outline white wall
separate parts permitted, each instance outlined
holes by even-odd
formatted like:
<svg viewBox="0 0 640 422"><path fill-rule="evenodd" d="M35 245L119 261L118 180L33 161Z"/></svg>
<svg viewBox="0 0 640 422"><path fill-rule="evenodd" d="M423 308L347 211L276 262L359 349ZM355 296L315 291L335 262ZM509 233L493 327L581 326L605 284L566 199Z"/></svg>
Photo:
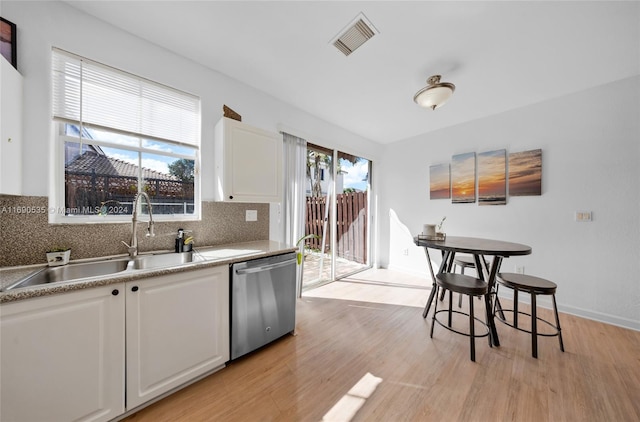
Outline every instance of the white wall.
<svg viewBox="0 0 640 422"><path fill-rule="evenodd" d="M347 152L376 160L379 145L319 119L242 83L143 40L57 1L10 1L2 0L2 16L17 24L18 31L18 67L24 78L23 195L48 196L49 158L51 139L51 47L55 46L66 50L199 96L202 101L202 200L213 200L213 135L215 123L222 117L222 105L226 104L242 115L243 122L274 132L286 127L311 137L310 141L318 143L324 141ZM283 231L272 227L274 235Z"/></svg>
<svg viewBox="0 0 640 422"><path fill-rule="evenodd" d="M410 272L426 274L426 260L423 249L413 246L412 237L420 232L424 223L437 223L445 215L444 231L450 235L486 237L528 244L534 249L532 255L504 260L502 270L514 272L515 265L523 265L526 273L550 279L559 284L557 300L564 311L640 330L640 124L640 77L634 77L553 100L395 143L386 148L384 161L377 175L383 180L380 192L381 237L380 248L381 265ZM429 165L450 162L452 154L504 149L507 153L541 148L543 164L542 197L510 197L506 206L480 206L476 204L452 204L450 200L429 200ZM576 210L593 211L593 222L587 223L573 221ZM402 249L409 249L409 256L402 255Z"/></svg>

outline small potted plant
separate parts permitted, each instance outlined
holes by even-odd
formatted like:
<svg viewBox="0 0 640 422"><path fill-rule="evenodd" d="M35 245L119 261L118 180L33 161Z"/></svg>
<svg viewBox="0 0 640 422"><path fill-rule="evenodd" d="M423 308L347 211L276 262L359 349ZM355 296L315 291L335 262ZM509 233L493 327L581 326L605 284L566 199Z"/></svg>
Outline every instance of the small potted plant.
<svg viewBox="0 0 640 422"><path fill-rule="evenodd" d="M445 220L446 220L446 216L444 216L436 228L436 237L442 240L443 240L446 238L446 234L442 231L442 227Z"/></svg>
<svg viewBox="0 0 640 422"><path fill-rule="evenodd" d="M297 292L296 294L298 298L301 297L301 291L302 281L304 269L304 258L305 240L310 238L321 239L321 237L317 235L313 234L310 234L300 237L296 243L298 250L296 255L297 261L298 266L297 267L296 278Z"/></svg>
<svg viewBox="0 0 640 422"><path fill-rule="evenodd" d="M48 266L57 266L66 265L69 261L70 257L71 249L67 247L55 247L46 252Z"/></svg>
<svg viewBox="0 0 640 422"><path fill-rule="evenodd" d="M310 238L321 239L321 237L317 235L313 234L309 234L300 238L296 243L296 245L299 249L298 253L297 254L297 261L298 265L302 265L303 264L304 252L305 243L304 242L305 240Z"/></svg>

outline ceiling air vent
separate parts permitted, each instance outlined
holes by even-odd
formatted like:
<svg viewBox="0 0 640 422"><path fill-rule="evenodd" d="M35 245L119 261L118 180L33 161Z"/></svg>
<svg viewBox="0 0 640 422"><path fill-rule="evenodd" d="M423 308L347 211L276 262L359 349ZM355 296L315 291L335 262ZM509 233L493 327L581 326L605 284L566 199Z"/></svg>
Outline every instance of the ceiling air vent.
<svg viewBox="0 0 640 422"><path fill-rule="evenodd" d="M361 12L343 31L342 31L330 42L347 57L350 54L379 32L375 28Z"/></svg>

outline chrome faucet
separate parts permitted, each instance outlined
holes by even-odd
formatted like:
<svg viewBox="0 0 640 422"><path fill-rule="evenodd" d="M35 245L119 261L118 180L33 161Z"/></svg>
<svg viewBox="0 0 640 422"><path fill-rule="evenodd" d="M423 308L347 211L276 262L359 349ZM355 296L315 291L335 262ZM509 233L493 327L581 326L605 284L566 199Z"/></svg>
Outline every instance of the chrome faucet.
<svg viewBox="0 0 640 422"><path fill-rule="evenodd" d="M138 255L137 233L138 213L138 203L141 196L145 198L148 205L149 217L147 229L146 237L155 237L154 229L154 225L152 211L152 207L150 199L146 192L139 192L135 197L133 202L132 225L132 232L131 243L129 244L123 241L122 242L128 249L129 256L132 258Z"/></svg>

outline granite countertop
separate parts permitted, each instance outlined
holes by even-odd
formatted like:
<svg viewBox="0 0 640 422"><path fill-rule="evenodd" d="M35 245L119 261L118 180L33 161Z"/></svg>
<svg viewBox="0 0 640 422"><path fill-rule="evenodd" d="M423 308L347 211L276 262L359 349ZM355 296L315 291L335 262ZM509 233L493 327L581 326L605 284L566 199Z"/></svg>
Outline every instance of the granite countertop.
<svg viewBox="0 0 640 422"><path fill-rule="evenodd" d="M133 270L128 270L106 276L92 277L65 282L53 283L14 289L6 292L0 292L0 303L13 302L31 298L56 294L88 288L126 282L146 278L210 267L232 264L238 262L296 251L297 249L289 245L279 242L264 240L195 248L193 262L167 267ZM0 269L0 288L7 286L46 266L44 265L34 265L29 266ZM100 261L107 258L97 258L90 260L84 260L80 262ZM126 258L126 254L108 259ZM157 251L149 254L166 253L171 251Z"/></svg>

